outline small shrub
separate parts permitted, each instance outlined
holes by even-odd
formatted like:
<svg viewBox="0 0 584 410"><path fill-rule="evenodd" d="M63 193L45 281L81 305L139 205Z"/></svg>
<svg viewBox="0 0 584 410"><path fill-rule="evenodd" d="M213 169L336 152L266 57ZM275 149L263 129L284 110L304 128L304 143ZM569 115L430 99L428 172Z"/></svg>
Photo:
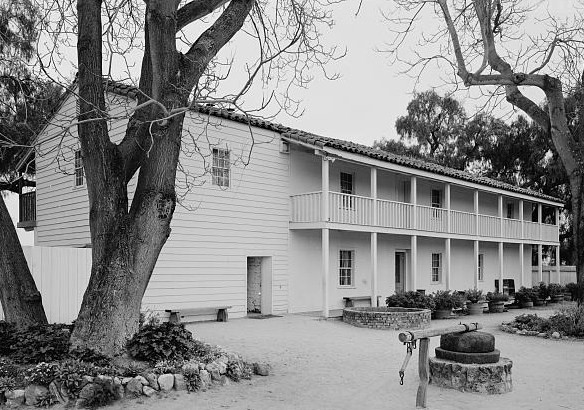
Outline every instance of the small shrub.
<svg viewBox="0 0 584 410"><path fill-rule="evenodd" d="M94 364L84 362L79 360L70 359L60 363L55 375L54 380L60 384L67 392L68 396L71 398L78 398L79 393L84 384L83 375L94 376L105 373L103 369L94 365Z"/></svg>
<svg viewBox="0 0 584 410"><path fill-rule="evenodd" d="M170 373L174 374L176 373L180 373L184 362L181 358L178 360L162 360L155 363L153 367L154 374L165 374Z"/></svg>
<svg viewBox="0 0 584 410"><path fill-rule="evenodd" d="M12 390L17 386L17 383L15 378L11 376L0 376L0 394L7 391Z"/></svg>
<svg viewBox="0 0 584 410"><path fill-rule="evenodd" d="M58 403L58 399L52 394L49 391L38 398L36 404L35 402L35 407L43 408L47 408L53 405L54 404Z"/></svg>
<svg viewBox="0 0 584 410"><path fill-rule="evenodd" d="M28 369L25 373L25 377L26 381L30 384L35 384L44 386L48 386L56 377L59 373L59 365L55 363L48 363L42 362Z"/></svg>
<svg viewBox="0 0 584 410"><path fill-rule="evenodd" d="M555 331L567 336L580 337L578 338L584 337L584 306L580 306L578 307L570 307L561 309L549 318L550 327Z"/></svg>
<svg viewBox="0 0 584 410"><path fill-rule="evenodd" d="M85 407L92 408L102 407L111 403L115 400L119 398L112 380L100 379L95 379L93 382L94 387L94 391L90 398L84 403Z"/></svg>
<svg viewBox="0 0 584 410"><path fill-rule="evenodd" d="M185 369L182 373L184 377L186 386L187 387L187 391L192 392L198 391L201 387L201 378L199 372L192 369Z"/></svg>
<svg viewBox="0 0 584 410"><path fill-rule="evenodd" d="M214 361L223 355L224 351L218 347L198 340L194 340L192 350L192 357L206 364Z"/></svg>
<svg viewBox="0 0 584 410"><path fill-rule="evenodd" d="M68 326L61 324L51 324L47 325L33 325L26 328L16 330L12 347L13 352L11 356L15 361L23 363L33 363L57 361L64 358L68 355L70 331Z"/></svg>
<svg viewBox="0 0 584 410"><path fill-rule="evenodd" d="M584 294L584 282L583 284L579 284L572 282L573 283L568 283L565 287L568 293L569 292L570 293L573 301L576 301L578 297L579 290L582 289Z"/></svg>
<svg viewBox="0 0 584 410"><path fill-rule="evenodd" d="M522 303L532 302L533 300L538 298L538 293L539 287L533 288L527 288L522 286L515 294L515 298L518 300Z"/></svg>
<svg viewBox="0 0 584 410"><path fill-rule="evenodd" d="M186 359L190 357L193 344L192 333L184 328L184 324L179 324L166 322L161 324L144 325L130 340L127 345L128 352L134 358L152 363L166 359Z"/></svg>
<svg viewBox="0 0 584 410"><path fill-rule="evenodd" d="M488 302L505 302L509 300L509 295L498 292L488 292L486 296Z"/></svg>
<svg viewBox="0 0 584 410"><path fill-rule="evenodd" d="M98 366L109 366L111 363L111 358L95 350L89 348L83 347L75 347L69 351L69 356L74 359L89 363L92 363Z"/></svg>
<svg viewBox="0 0 584 410"><path fill-rule="evenodd" d="M563 294L564 290L564 288L562 285L555 283L550 283L548 286L548 293L550 297L552 297Z"/></svg>
<svg viewBox="0 0 584 410"><path fill-rule="evenodd" d="M537 286L533 287L534 290L537 294L540 300L546 300L550 295L549 287L544 283L546 282L540 282Z"/></svg>
<svg viewBox="0 0 584 410"><path fill-rule="evenodd" d="M387 307L417 308L434 310L435 304L433 299L429 296L424 295L420 293L412 291L406 292L399 292L386 298L386 303Z"/></svg>
<svg viewBox="0 0 584 410"><path fill-rule="evenodd" d="M16 329L14 324L2 320L0 323L0 356L6 356L13 352L12 346L14 339L14 334Z"/></svg>
<svg viewBox="0 0 584 410"><path fill-rule="evenodd" d="M462 307L464 302L462 296L456 292L452 293L448 290L438 290L431 295L434 301L436 310L445 310Z"/></svg>
<svg viewBox="0 0 584 410"><path fill-rule="evenodd" d="M475 288L473 289L469 289L465 291L465 295L468 300L472 303L479 303L477 302L483 298L482 290Z"/></svg>

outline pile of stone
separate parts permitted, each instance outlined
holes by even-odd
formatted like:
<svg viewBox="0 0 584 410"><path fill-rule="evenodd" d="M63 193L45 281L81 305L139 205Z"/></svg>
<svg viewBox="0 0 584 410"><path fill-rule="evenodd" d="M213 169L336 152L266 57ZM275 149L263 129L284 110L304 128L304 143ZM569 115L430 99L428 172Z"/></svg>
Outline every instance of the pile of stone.
<svg viewBox="0 0 584 410"><path fill-rule="evenodd" d="M81 390L77 399L72 404L66 388L54 380L48 387L32 384L28 385L25 389L8 391L4 393L7 407L17 407L22 405L39 406L47 404L47 400L56 401L68 406L74 405L79 408L86 407L90 404L95 403L95 396L104 395L104 391L113 396L113 400L119 400L125 397L129 398L142 396L151 397L157 394L173 391L183 391L188 389L184 374L198 374L198 390L205 390L214 385L220 386L229 384L230 380L227 375L228 366L232 366L230 376L235 380L242 378L245 364L242 360L233 361L227 356L222 356L216 360L207 364L193 361L185 363L182 368L182 373L167 373L158 375L152 372L147 372L134 377L116 377L100 375L95 377L89 376L84 376ZM253 363L252 368L255 375L268 376L270 372L270 366L266 363Z"/></svg>

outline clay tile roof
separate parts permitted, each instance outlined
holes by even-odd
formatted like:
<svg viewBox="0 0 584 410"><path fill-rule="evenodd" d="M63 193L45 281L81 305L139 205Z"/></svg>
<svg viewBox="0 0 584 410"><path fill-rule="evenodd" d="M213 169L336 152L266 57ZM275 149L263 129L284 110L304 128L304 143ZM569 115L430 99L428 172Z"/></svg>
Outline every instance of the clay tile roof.
<svg viewBox="0 0 584 410"><path fill-rule="evenodd" d="M563 203L560 199L531 190L486 177L474 175L470 173L412 157L399 155L352 142L314 134L255 117L237 113L232 110L206 105L194 107L194 110L204 114L227 119L280 133L282 137L308 144L321 149L328 147L407 167L450 177L465 181L527 195L554 202ZM132 98L136 98L139 92L136 87L117 82L107 81L107 90L111 92Z"/></svg>

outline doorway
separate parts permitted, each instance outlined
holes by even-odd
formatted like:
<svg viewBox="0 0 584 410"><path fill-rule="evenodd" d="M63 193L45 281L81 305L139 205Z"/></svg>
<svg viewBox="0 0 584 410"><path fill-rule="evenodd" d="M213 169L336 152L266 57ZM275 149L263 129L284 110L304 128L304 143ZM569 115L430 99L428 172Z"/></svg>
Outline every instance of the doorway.
<svg viewBox="0 0 584 410"><path fill-rule="evenodd" d="M272 257L247 257L247 313L267 315L272 313Z"/></svg>
<svg viewBox="0 0 584 410"><path fill-rule="evenodd" d="M395 289L396 293L405 291L405 284L406 262L406 252L400 251L395 251Z"/></svg>

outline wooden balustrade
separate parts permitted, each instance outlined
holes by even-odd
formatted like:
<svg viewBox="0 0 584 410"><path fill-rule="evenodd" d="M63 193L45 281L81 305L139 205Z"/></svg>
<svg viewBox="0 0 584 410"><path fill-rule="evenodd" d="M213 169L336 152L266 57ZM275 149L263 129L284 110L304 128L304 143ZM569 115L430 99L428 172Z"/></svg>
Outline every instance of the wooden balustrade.
<svg viewBox="0 0 584 410"><path fill-rule="evenodd" d="M387 228L433 232L496 238L519 239L556 242L558 238L558 225L542 224L505 218L501 221L499 217L468 212L431 207L401 202L340 193L336 192L329 192L329 222L343 224L370 226L375 226ZM312 192L291 196L291 210L290 221L298 223L310 223L323 222L321 216L322 192ZM414 214L417 220L417 227L413 226ZM450 230L447 224L450 214Z"/></svg>

